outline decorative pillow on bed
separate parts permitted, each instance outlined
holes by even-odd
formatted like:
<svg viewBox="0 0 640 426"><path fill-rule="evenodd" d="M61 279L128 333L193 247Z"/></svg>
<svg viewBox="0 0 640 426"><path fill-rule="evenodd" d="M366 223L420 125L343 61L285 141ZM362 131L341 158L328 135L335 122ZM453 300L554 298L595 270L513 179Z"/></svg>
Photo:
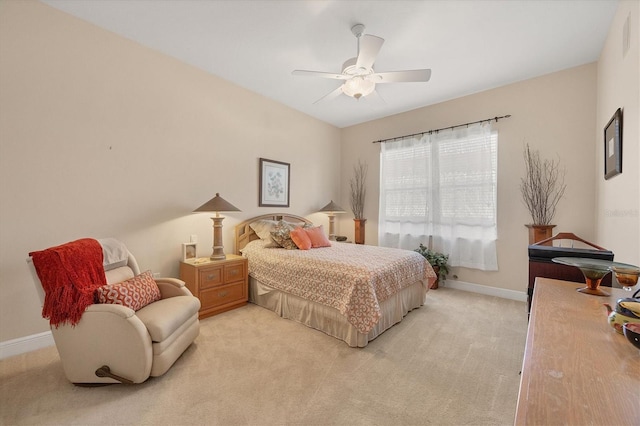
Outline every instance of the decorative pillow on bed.
<svg viewBox="0 0 640 426"><path fill-rule="evenodd" d="M290 235L290 232L296 228L287 222L283 221L279 221L271 232L271 236L276 243L280 246L286 249L298 249L297 245L295 244Z"/></svg>
<svg viewBox="0 0 640 426"><path fill-rule="evenodd" d="M266 248L273 247L281 247L273 239L271 235L271 231L273 231L278 222L274 220L261 219L251 223L249 225L260 239L270 242L265 246Z"/></svg>
<svg viewBox="0 0 640 426"><path fill-rule="evenodd" d="M305 222L294 222L284 221L288 224L295 228L298 227L305 227L314 226L311 224L309 224Z"/></svg>
<svg viewBox="0 0 640 426"><path fill-rule="evenodd" d="M318 225L320 226L309 228L304 229L308 236L311 242L313 248L326 247L330 247L331 245L330 241L329 241L324 232L323 225Z"/></svg>
<svg viewBox="0 0 640 426"><path fill-rule="evenodd" d="M301 227L298 227L290 231L290 236L292 240L299 249L304 250L309 250L312 246L311 241L305 230Z"/></svg>
<svg viewBox="0 0 640 426"><path fill-rule="evenodd" d="M157 284L154 279L151 271L146 271L124 282L104 285L95 290L95 297L96 303L118 304L126 306L136 311L147 305L160 299L161 294Z"/></svg>

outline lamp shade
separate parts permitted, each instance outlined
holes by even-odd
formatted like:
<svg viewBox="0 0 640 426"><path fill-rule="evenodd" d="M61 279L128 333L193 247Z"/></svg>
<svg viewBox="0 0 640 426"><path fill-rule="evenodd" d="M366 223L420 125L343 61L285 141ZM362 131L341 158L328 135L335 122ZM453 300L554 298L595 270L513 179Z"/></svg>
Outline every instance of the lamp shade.
<svg viewBox="0 0 640 426"><path fill-rule="evenodd" d="M328 204L318 211L320 212L345 213L344 209L331 200Z"/></svg>
<svg viewBox="0 0 640 426"><path fill-rule="evenodd" d="M194 210L194 212L217 212L236 211L240 211L240 210L227 201L220 197L219 193L216 193L216 196L201 206Z"/></svg>

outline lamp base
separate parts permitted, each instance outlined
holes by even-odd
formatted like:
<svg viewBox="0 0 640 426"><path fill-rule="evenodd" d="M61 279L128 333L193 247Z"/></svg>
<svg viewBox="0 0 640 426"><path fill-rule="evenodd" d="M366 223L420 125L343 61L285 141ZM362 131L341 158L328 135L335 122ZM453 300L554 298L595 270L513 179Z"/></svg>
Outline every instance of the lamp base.
<svg viewBox="0 0 640 426"><path fill-rule="evenodd" d="M213 249L212 255L210 256L210 260L222 260L226 259L226 254L225 256L224 250L222 246L214 246Z"/></svg>
<svg viewBox="0 0 640 426"><path fill-rule="evenodd" d="M217 216L211 218L213 222L213 251L210 260L223 260L227 258L224 252L222 241L222 220L225 218L221 216Z"/></svg>

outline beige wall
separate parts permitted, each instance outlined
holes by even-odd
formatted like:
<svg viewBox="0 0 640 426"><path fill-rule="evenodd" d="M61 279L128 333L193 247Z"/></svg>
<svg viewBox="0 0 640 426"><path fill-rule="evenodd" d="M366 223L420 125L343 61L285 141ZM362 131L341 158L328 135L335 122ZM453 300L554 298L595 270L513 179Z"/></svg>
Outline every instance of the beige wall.
<svg viewBox="0 0 640 426"><path fill-rule="evenodd" d="M48 330L48 325L40 316L40 305L25 262L28 252L84 237L116 237L127 243L143 268L177 277L182 243L195 233L199 240L199 254L209 255L212 244L211 220L208 215L190 213L218 193L243 211L229 214L224 222L224 244L227 252L233 250L232 226L245 218L278 210L258 207L258 157L263 157L291 163L291 207L285 211L309 216L312 220L325 221L327 216L311 214L332 198L339 199L339 178L340 130L37 2L27 1L0 2L0 323L0 342Z"/></svg>
<svg viewBox="0 0 640 426"><path fill-rule="evenodd" d="M595 147L597 172L596 177L597 196L596 211L596 235L602 245L613 250L618 261L640 265L640 151L639 147L640 135L640 1L621 1L609 31L607 39L598 62L596 141ZM622 173L604 181L604 145L603 130L617 108L623 108L623 156ZM628 17L630 24L630 48L623 56L623 24Z"/></svg>
<svg viewBox="0 0 640 426"><path fill-rule="evenodd" d="M366 241L371 244L377 244L378 208L379 146L371 141L425 131L507 114L512 114L511 118L499 121L494 127L499 131L498 168L498 240L497 244L499 272L485 272L464 268L453 268L451 275L457 274L459 281L524 292L528 283L527 229L524 225L531 222L528 212L520 199L519 184L524 172L523 148L526 141L545 157L558 158L566 167L567 194L559 205L554 222L560 231L573 232L590 241L594 240L595 174L593 143L595 128L596 83L596 64L593 63L408 112L344 129L342 133L342 205L348 206L348 180L359 157L369 164L369 175L365 213L367 220ZM349 236L353 235L352 214L341 216L338 232ZM429 84L437 84L437 69L434 76Z"/></svg>
<svg viewBox="0 0 640 426"><path fill-rule="evenodd" d="M291 212L306 215L318 223L327 220L322 214L311 214L332 198L348 210L348 183L358 157L369 163L366 243L377 243L378 165L379 146L371 141L507 114L513 117L499 122L498 253L500 272L487 273L459 268L452 271L461 281L524 292L527 280L527 212L520 200L518 185L523 172L522 149L525 141L548 157L558 156L567 168L567 192L556 215L557 230L570 231L615 251L617 259L640 263L638 217L639 114L638 27L640 13L637 1L621 2L599 63L586 65L341 130L315 120L196 69L38 3L0 0L0 295L0 343L47 330L25 262L26 253L77 238L114 236L126 242L143 268L176 276L180 247L193 233L199 237L199 254L207 255L211 245L211 223L207 216L189 213L217 192L242 210L225 218L224 246L233 250L231 227L245 218L279 209L257 208L258 157L291 162L292 179ZM602 128L619 105L625 108L623 174L607 182L602 178ZM622 22L631 12L632 38L630 53L622 59L620 36ZM337 232L353 237L352 214L340 215ZM436 69L430 84L438 84Z"/></svg>

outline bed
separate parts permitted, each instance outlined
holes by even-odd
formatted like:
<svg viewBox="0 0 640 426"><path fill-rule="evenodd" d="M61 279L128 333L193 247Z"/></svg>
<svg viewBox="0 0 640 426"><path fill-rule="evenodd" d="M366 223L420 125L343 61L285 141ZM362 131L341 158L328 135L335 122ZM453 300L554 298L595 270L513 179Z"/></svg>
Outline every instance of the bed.
<svg viewBox="0 0 640 426"><path fill-rule="evenodd" d="M352 347L363 347L395 324L401 321L408 312L423 305L429 286L437 276L425 258L412 251L331 241L331 246L306 250L290 250L280 247L273 247L273 242L264 238L265 231L260 232L262 240L253 228L258 223L285 221L294 226L313 226L311 222L303 217L289 214L268 214L249 219L235 226L235 252L249 259L249 301L272 311L284 318L293 320L342 340Z"/></svg>

